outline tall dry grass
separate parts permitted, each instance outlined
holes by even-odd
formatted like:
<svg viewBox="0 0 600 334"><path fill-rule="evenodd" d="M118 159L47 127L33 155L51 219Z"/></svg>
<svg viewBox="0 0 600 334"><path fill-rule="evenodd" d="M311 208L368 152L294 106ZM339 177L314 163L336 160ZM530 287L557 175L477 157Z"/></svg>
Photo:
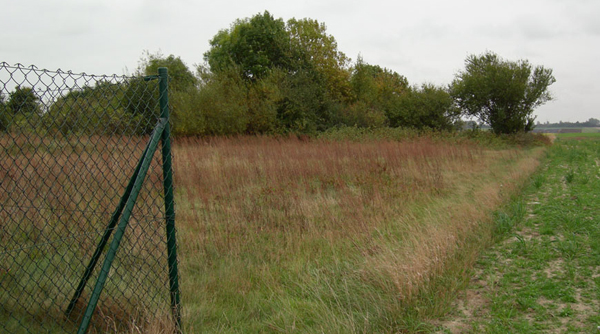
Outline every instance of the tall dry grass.
<svg viewBox="0 0 600 334"><path fill-rule="evenodd" d="M241 137L202 140L179 139L174 152L175 157L177 193L177 215L181 250L185 322L191 332L200 328L213 332L262 331L308 331L339 332L396 331L410 327L406 309L416 305L425 292L437 289L436 278L450 270L465 269L489 238L491 229L485 224L487 217L536 166L535 156L540 151L489 151L469 142L448 144L426 138L417 138L409 141L335 142L286 138Z"/></svg>
<svg viewBox="0 0 600 334"><path fill-rule="evenodd" d="M442 303L423 304L424 300L451 298L453 286L461 280L440 284L438 278L453 272L462 272L491 237L491 228L485 224L489 212L503 201L535 167L537 150L489 150L467 141L449 143L425 137L415 137L403 142L381 140L365 142L313 140L302 138L243 137L210 139L178 139L174 148L177 217L182 277L184 324L188 332L393 332L413 327L410 322L434 313ZM20 300L8 293L2 294L2 318L19 328L26 317L39 317L43 327L59 319L108 219L145 145L144 138L95 137L58 139L22 137L0 137L3 158L0 162L2 190L0 194L3 252L11 260L0 265L0 280L4 292L20 291ZM95 331L171 333L169 312L156 314L167 303L162 223L161 170L152 168L131 223L111 278L96 316ZM123 159L123 152L130 152L129 159Z"/></svg>
<svg viewBox="0 0 600 334"><path fill-rule="evenodd" d="M358 143L340 142L308 142L295 139L279 140L253 137L233 139L218 139L204 143L192 140L180 140L175 151L176 183L185 209L177 211L184 229L194 229L195 242L200 248L207 247L205 240L221 254L228 253L235 255L243 252L248 240L243 237L264 233L270 233L295 236L294 240L286 240L286 247L300 246L296 241L302 237L326 236L334 242L337 238L367 234L396 209L402 209L400 203L422 199L433 194L442 194L446 189L445 174L468 167L477 169L483 166L475 156L482 154L479 147L434 144L425 139L409 143L387 142ZM242 237L242 239L231 242L232 237Z"/></svg>

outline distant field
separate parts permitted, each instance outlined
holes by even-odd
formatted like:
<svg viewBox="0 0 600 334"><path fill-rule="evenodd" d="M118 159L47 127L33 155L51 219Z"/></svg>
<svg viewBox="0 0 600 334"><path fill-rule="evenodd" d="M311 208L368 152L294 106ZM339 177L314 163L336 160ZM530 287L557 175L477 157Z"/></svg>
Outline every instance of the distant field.
<svg viewBox="0 0 600 334"><path fill-rule="evenodd" d="M554 134L559 138L600 138L600 132L586 132L582 133L566 133Z"/></svg>
<svg viewBox="0 0 600 334"><path fill-rule="evenodd" d="M555 133L560 130L581 130L581 133L600 133L600 128L594 127L571 128L551 128L537 127L533 130L535 131L542 132L546 131L551 133Z"/></svg>

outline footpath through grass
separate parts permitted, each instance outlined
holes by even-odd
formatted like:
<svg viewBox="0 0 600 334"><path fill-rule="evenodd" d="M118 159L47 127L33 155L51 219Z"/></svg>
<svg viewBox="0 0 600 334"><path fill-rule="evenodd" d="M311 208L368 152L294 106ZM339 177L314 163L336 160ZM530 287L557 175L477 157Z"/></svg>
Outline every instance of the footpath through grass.
<svg viewBox="0 0 600 334"><path fill-rule="evenodd" d="M496 215L497 232L511 231L507 238L484 255L477 264L469 287L457 301L454 310L436 329L439 333L592 333L600 330L600 191L600 136L560 136L552 147L544 164L522 196Z"/></svg>

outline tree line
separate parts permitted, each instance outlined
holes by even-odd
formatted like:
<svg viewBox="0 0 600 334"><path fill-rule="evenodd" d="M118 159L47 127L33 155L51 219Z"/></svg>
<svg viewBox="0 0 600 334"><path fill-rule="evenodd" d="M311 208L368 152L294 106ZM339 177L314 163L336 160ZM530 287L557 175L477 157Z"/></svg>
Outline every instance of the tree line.
<svg viewBox="0 0 600 334"><path fill-rule="evenodd" d="M557 123L544 122L546 123L536 122L536 126L544 128L571 128L594 127L600 127L600 120L594 118L590 118L584 122L575 121L577 122L566 122L560 121Z"/></svg>
<svg viewBox="0 0 600 334"><path fill-rule="evenodd" d="M147 54L140 63L138 75L155 75L159 67L167 67L169 71L174 134L179 135L295 134L312 134L332 128L346 126L364 128L401 127L418 129L451 130L461 128L464 116L474 117L491 126L495 133L511 133L533 130L534 124L533 109L552 99L547 87L555 81L551 70L531 65L527 60L507 61L492 52L468 56L464 68L447 87L429 84L411 85L403 75L389 69L367 63L360 57L353 63L338 47L335 38L327 33L325 24L309 18L284 20L265 11L252 17L235 21L230 28L219 31L210 41L210 48L203 56L204 62L192 72L179 57ZM31 89L18 87L7 99L0 99L2 109L13 114L36 114L49 120L41 122L49 129L63 132L78 131L82 124L101 124L114 133L135 123L135 132L148 133L153 127L151 120L158 114L155 96L146 88L156 83L132 80L123 84L103 83L61 96L47 111L35 110L36 99ZM8 122L0 118L1 125ZM22 95L30 96L23 101Z"/></svg>

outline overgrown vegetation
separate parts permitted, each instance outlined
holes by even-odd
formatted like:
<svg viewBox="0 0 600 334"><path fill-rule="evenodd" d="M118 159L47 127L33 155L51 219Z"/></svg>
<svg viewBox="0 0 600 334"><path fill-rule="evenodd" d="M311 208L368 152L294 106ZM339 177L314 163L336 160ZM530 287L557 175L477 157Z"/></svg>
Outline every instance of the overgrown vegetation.
<svg viewBox="0 0 600 334"><path fill-rule="evenodd" d="M546 81L529 92L529 67L519 67L515 86L512 63L492 62L484 67L499 72L504 85L487 88L488 95L477 99L497 107L478 111L467 106L456 88L467 81L468 67L450 87L411 84L400 73L364 62L360 56L353 65L321 23L310 19L283 21L266 12L238 21L213 37L203 65L192 72L179 57L147 54L142 60L136 77L117 82L103 81L51 95L51 100L41 101L32 88L18 86L7 96L0 96L0 132L17 133L25 147L54 136L56 143L74 138L93 143L99 140L111 145L119 136L143 141L153 128L158 113L155 81L146 82L143 76L154 75L159 67L169 67L174 133L179 136L175 150L179 236L181 240L185 325L189 332L391 332L424 330L428 319L445 313L459 288L466 283L466 273L479 252L494 240L494 236L511 231L514 221L501 215L499 224L489 224L490 213L512 195L535 168L548 137L524 133L531 130L533 108L549 99L546 89L554 78L542 68ZM494 127L494 133L476 130L457 132L464 115L477 116ZM80 168L88 169L88 159L101 174L104 168L120 169L105 155L97 157L92 143L90 156ZM6 163L34 167L44 155L26 157L27 150L13 144L16 158ZM57 190L56 202L45 203L52 214L77 187ZM145 330L153 325L134 326L143 316L119 320L121 331ZM526 91L503 105L496 94L506 88L518 90L524 85ZM47 155L57 160L58 169L73 169L68 156L52 152ZM66 247L67 257L80 260L78 247ZM9 283L18 284L31 273L21 270ZM117 318L110 314L97 328L106 328ZM568 184L578 180L573 169L564 176ZM46 291L50 296L66 293L58 288ZM96 188L90 188L79 197L94 196ZM38 173L39 182L55 176ZM34 141L27 135L34 130L40 135ZM35 300L39 286L27 298ZM518 103L524 93L528 103ZM29 314L44 313L42 307ZM11 326L19 327L20 317ZM98 208L111 207L99 202ZM76 277L64 275L69 282ZM57 147L75 147L69 143Z"/></svg>
<svg viewBox="0 0 600 334"><path fill-rule="evenodd" d="M318 140L299 137L284 138L254 137L199 139L179 139L175 153L179 233L182 256L182 283L186 326L189 332L202 331L221 333L246 332L320 332L335 333L416 331L427 317L442 314L465 278L461 275L483 247L489 243L494 232L487 220L493 209L519 188L523 180L535 169L540 150L490 150L473 140L449 141L415 135L400 142L382 139Z"/></svg>
<svg viewBox="0 0 600 334"><path fill-rule="evenodd" d="M0 276L0 333L72 333L77 331L97 274L93 275L72 313L66 318L65 311L96 248L137 162L147 143L147 138L140 136L74 136L68 137L3 134L0 138L1 155L0 164L0 218L2 222ZM150 332L149 327L165 328L172 327L169 312L168 291L166 287L167 270L163 215L157 198L162 185L161 169L153 168L148 174L112 268L112 276L106 284L88 333Z"/></svg>
<svg viewBox="0 0 600 334"><path fill-rule="evenodd" d="M514 62L505 60L490 52L483 55L467 57L465 70L458 73L455 80L448 87L429 84L410 84L404 76L392 70L364 62L360 55L354 63L338 47L335 37L327 33L325 24L308 18L284 20L265 11L249 18L236 20L230 28L219 31L210 41L210 49L203 55L204 63L191 71L178 56L146 53L141 60L136 75L156 75L158 67L168 67L171 78L171 94L174 134L181 136L209 136L255 134L301 134L314 135L330 129L347 126L374 129L388 127L448 131L463 128L463 117L476 117L499 134L531 131L533 127L533 109L551 99L547 88L555 81L551 71L540 66L534 68L525 60ZM54 131L80 131L82 122L111 125L115 132L128 128L122 124L138 123L137 133L146 134L154 127L148 120L157 114L156 99L139 88L148 84L140 79L126 83L127 93L120 97L103 98L111 88L109 82L56 95L50 113L39 109L35 93L29 87L18 87L0 106L20 116L20 120L0 120L0 130L10 127L43 126ZM100 107L111 110L100 117L89 119L89 112ZM79 102L76 106L70 102L76 96ZM50 116L40 121L41 114Z"/></svg>

